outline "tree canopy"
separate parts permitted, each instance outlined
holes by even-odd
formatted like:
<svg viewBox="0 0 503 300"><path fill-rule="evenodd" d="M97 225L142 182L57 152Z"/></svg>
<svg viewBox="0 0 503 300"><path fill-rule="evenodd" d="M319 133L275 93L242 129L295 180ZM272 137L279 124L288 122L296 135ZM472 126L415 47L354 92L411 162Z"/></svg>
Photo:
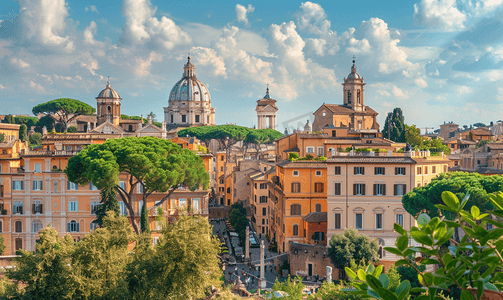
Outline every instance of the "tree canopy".
<svg viewBox="0 0 503 300"><path fill-rule="evenodd" d="M135 220L135 215L133 199L133 194L138 184L142 186L144 202L153 192L167 193L166 197L148 209L152 210L166 201L172 193L180 185L187 187L191 190L195 190L201 187L206 190L209 185L209 177L202 159L191 151L187 149L183 149L178 145L168 140L152 137L127 137L116 139L109 139L105 143L90 145L69 159L67 167L65 171L70 181L84 186L90 182L100 189L107 188L116 188L129 213L131 220ZM128 174L128 185L124 188L119 185L119 175L122 171ZM136 233L140 232L137 224L133 221L132 223Z"/></svg>
<svg viewBox="0 0 503 300"><path fill-rule="evenodd" d="M358 262L365 260L365 262L370 262L377 257L379 246L377 241L372 239L367 235L359 234L357 230L353 228L348 228L341 234L334 234L329 241L328 254L330 256L335 267L339 269L343 269L350 266L351 260Z"/></svg>
<svg viewBox="0 0 503 300"><path fill-rule="evenodd" d="M231 140L240 141L244 141L248 143L269 143L283 135L281 133L273 129L255 129L233 125L218 125L216 126L208 126L192 127L183 129L178 132L178 137L184 137L188 135L199 139L203 141L208 141L212 139L220 140L224 140L228 138Z"/></svg>
<svg viewBox="0 0 503 300"><path fill-rule="evenodd" d="M405 124L406 129L405 134L406 143L412 145L415 150L428 150L433 153L443 152L446 154L450 154L451 152L450 148L443 144L443 141L439 138L435 138L429 139L420 135L420 129L414 125L410 126Z"/></svg>
<svg viewBox="0 0 503 300"><path fill-rule="evenodd" d="M32 113L36 115L42 113L48 115L50 114L58 120L64 127L66 130L68 122L75 117L82 114L89 115L95 112L95 109L91 106L85 103L78 100L67 98L61 98L53 100L40 104L36 106L32 109Z"/></svg>
<svg viewBox="0 0 503 300"><path fill-rule="evenodd" d="M402 197L402 202L405 210L414 217L424 209L425 209L431 217L439 216L439 211L434 205L443 203L441 196L443 191L450 191L455 194L458 198L463 199L467 193L471 195L464 209L470 210L471 206L475 205L483 212L493 208L489 198L489 194L503 190L503 177L498 175L490 176L485 176L478 173L454 172L440 174L427 185L423 187L417 187ZM455 218L450 212L442 210L442 214L450 219Z"/></svg>
<svg viewBox="0 0 503 300"><path fill-rule="evenodd" d="M388 138L396 142L406 142L405 135L405 126L404 117L401 108L395 108L392 113L389 113L385 121L384 126L382 132L384 138Z"/></svg>

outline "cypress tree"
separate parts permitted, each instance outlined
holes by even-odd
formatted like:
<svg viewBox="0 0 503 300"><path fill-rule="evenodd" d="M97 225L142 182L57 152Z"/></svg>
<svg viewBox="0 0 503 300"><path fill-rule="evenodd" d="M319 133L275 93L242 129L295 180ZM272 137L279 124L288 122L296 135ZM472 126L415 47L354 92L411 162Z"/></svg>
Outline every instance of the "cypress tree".
<svg viewBox="0 0 503 300"><path fill-rule="evenodd" d="M97 224L102 228L103 223L103 219L105 218L108 211L113 211L117 218L120 214L120 209L119 204L117 200L117 193L114 187L109 189L104 189L100 191L101 197L101 202L100 200L101 205L98 206L96 211L97 219L93 222Z"/></svg>
<svg viewBox="0 0 503 300"><path fill-rule="evenodd" d="M141 214L140 227L141 225L141 232L144 233L150 232L149 219L149 213L146 207L145 202L142 207Z"/></svg>
<svg viewBox="0 0 503 300"><path fill-rule="evenodd" d="M395 142L406 142L405 135L405 128L404 117L401 108L395 108L392 113L389 113L385 121L384 126L382 131L383 135L383 138L388 138Z"/></svg>
<svg viewBox="0 0 503 300"><path fill-rule="evenodd" d="M21 124L20 126L19 133L19 139L24 142L25 141L27 140L27 126L25 124Z"/></svg>

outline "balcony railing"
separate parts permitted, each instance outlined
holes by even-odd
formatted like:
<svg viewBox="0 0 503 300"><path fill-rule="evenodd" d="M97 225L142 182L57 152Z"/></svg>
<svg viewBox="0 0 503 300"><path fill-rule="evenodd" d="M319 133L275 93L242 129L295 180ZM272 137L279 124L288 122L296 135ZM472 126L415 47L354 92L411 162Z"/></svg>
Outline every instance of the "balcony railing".
<svg viewBox="0 0 503 300"><path fill-rule="evenodd" d="M73 156L77 154L81 150L29 150L23 149L21 153L23 157L24 156Z"/></svg>

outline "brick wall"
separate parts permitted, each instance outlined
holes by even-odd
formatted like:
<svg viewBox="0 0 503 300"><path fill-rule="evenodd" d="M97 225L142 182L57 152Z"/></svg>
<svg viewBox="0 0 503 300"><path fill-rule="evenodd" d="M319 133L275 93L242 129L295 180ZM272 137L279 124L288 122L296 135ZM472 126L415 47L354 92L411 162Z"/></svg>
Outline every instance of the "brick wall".
<svg viewBox="0 0 503 300"><path fill-rule="evenodd" d="M312 264L312 276L317 275L321 278L326 278L326 266L332 266L332 279L334 280L338 279L339 271L333 265L330 258L328 256L328 252L326 246L322 245L311 245L292 242L290 244L290 252L289 256L290 264L290 273L293 277L297 274L304 276L308 276L309 264Z"/></svg>

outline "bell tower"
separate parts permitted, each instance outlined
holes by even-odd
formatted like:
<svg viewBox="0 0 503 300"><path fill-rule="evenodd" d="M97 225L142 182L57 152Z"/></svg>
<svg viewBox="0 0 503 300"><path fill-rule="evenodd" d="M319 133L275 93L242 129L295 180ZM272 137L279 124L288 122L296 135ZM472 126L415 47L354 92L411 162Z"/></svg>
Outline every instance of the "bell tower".
<svg viewBox="0 0 503 300"><path fill-rule="evenodd" d="M355 111L364 111L364 88L365 84L363 78L356 71L355 58L353 55L353 64L351 68L351 73L344 79L343 88L343 102L345 106L349 106Z"/></svg>
<svg viewBox="0 0 503 300"><path fill-rule="evenodd" d="M97 104L97 127L107 121L117 126L119 126L121 115L120 111L121 105L121 99L119 95L115 90L111 88L110 82L111 81L107 80L107 85L105 89L101 91L97 98L96 96Z"/></svg>

